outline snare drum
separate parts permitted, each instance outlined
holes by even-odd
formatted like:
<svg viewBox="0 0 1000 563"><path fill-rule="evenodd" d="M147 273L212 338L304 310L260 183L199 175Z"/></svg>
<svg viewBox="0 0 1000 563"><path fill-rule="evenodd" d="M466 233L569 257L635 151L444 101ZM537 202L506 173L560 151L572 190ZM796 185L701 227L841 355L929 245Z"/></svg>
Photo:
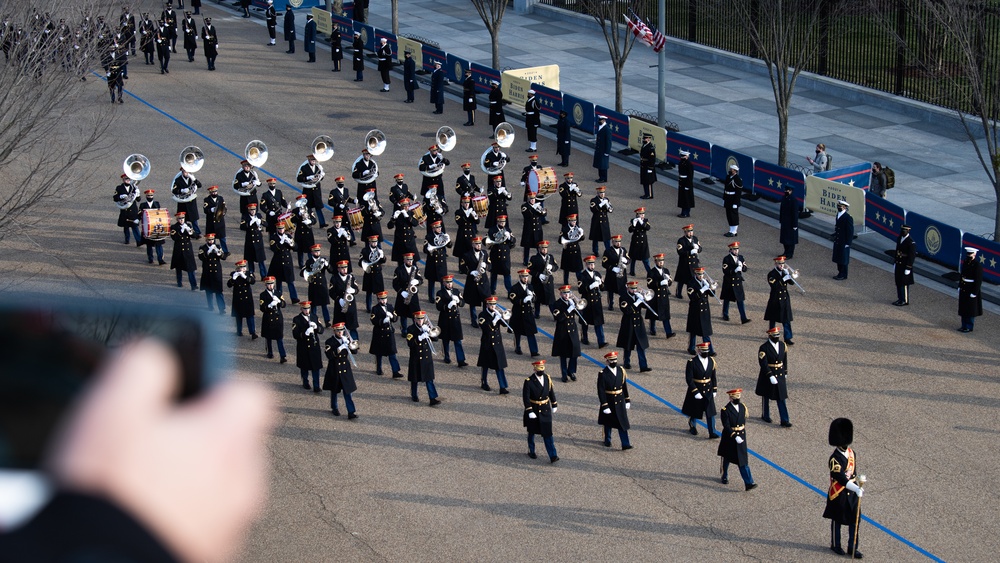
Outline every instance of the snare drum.
<svg viewBox="0 0 1000 563"><path fill-rule="evenodd" d="M358 231L362 230L364 224L364 220L361 208L354 208L347 211L348 219L351 229Z"/></svg>
<svg viewBox="0 0 1000 563"><path fill-rule="evenodd" d="M141 228L141 232L143 239L154 241L159 241L164 240L170 236L170 217L168 209L148 209L142 211Z"/></svg>
<svg viewBox="0 0 1000 563"><path fill-rule="evenodd" d="M488 212L489 206L489 201L487 196L483 195L473 196L471 201L473 210L481 216L485 216Z"/></svg>
<svg viewBox="0 0 1000 563"><path fill-rule="evenodd" d="M556 172L553 167L548 167L535 170L529 171L527 179L527 183L530 191L534 193L541 199L557 192L558 186L558 182Z"/></svg>
<svg viewBox="0 0 1000 563"><path fill-rule="evenodd" d="M408 211L413 218L417 219L419 224L423 224L426 220L426 216L423 207L422 203L418 202L414 202L408 206Z"/></svg>
<svg viewBox="0 0 1000 563"><path fill-rule="evenodd" d="M276 221L276 225L282 225L285 227L286 233L290 235L294 233L295 229L295 224L292 219L294 213L290 212L286 212L278 216Z"/></svg>

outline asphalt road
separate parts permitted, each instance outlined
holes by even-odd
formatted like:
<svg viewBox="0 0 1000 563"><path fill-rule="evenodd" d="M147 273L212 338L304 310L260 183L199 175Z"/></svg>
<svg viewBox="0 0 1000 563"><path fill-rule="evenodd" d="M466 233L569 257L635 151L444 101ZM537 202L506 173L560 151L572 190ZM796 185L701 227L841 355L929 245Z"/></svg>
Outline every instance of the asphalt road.
<svg viewBox="0 0 1000 563"><path fill-rule="evenodd" d="M527 459L519 389L531 366L507 341L511 396L479 390L478 331L466 326L465 347L473 366L435 365L443 405L410 402L406 383L375 375L373 357L359 355L357 421L330 416L329 397L302 390L295 365L264 359L263 341L238 340L233 351L234 376L267 382L274 388L282 415L270 444L273 467L270 496L263 517L247 536L244 561L609 560L694 560L713 554L740 560L799 561L832 558L820 491L827 489L828 421L843 416L854 419L860 471L869 477L862 511L886 530L862 523L862 551L873 560L916 561L928 558L906 541L944 560L990 560L1000 546L992 527L998 501L990 476L1000 460L990 441L1000 432L994 406L998 394L996 318L988 313L969 336L957 332L956 297L916 286L908 308L896 308L891 272L855 260L848 282L834 282L829 247L806 240L798 247L794 263L809 294L793 294L795 345L789 354L791 430L761 423L755 395L756 349L765 339L766 272L780 249L775 226L744 218L739 237L749 264L747 305L752 324L724 323L713 303L720 392L742 386L750 412L748 438L757 490L745 493L733 467L730 486L720 485L716 442L688 435L685 418L676 412L684 395L686 301L671 303L677 339L652 338L650 374L631 373L633 451L602 448L595 386L597 347L585 347L577 383L555 383L560 408L554 423L560 462ZM197 175L205 185L218 184L233 210L238 202L229 187L247 141L261 138L271 150L264 172L290 184L315 135L333 135L337 153L325 166L328 178L348 173L369 129L382 129L390 141L379 161L383 188L397 170L419 186L417 163L439 126L448 124L459 133L447 179L457 176L457 162L477 161L490 140L485 113L468 129L459 102L449 99L443 116L432 115L426 89L408 106L398 75L385 95L371 66L363 83L352 82L353 72L331 73L327 52L320 51L316 65L265 44L265 30L208 6L220 31L219 71L208 73L201 53L193 64L176 54L168 76L134 58L126 86L132 96L118 109L117 134L98 157L80 166L101 181L41 210L46 226L3 243L0 266L16 289L167 301L178 306L204 306L204 294L174 287L173 271L146 264L144 252L122 245L110 200L124 156L136 152L149 156L154 170L142 188L154 187L164 204L181 148L200 145L208 161ZM675 189L659 183L656 199L648 202L653 252L667 252L670 271L676 268L674 245L682 225L693 220L704 248L703 262L717 280L728 241L722 208L700 199L690 220L676 218ZM608 185L614 229L623 233L642 192L634 168L613 167ZM570 162L586 195L596 188L590 154L576 150ZM542 165L556 164L552 138L539 140ZM526 164L521 136L510 151L513 171ZM229 243L238 258L243 238L229 214ZM609 314L605 330L612 343L618 331L618 314ZM106 88L94 80L93 104L107 104ZM512 230L519 237L521 220L512 206ZM362 350L367 351L369 329L362 319ZM542 353L550 351L550 339L540 335ZM543 317L539 328L551 332L552 319ZM289 325L285 345L294 350ZM554 221L545 233L555 239Z"/></svg>

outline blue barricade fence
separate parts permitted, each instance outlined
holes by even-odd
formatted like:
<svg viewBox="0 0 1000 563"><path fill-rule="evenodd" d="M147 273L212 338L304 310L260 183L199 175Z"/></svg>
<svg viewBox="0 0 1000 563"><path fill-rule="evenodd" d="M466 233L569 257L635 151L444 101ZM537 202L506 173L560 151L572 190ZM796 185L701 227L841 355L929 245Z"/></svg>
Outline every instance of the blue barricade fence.
<svg viewBox="0 0 1000 563"><path fill-rule="evenodd" d="M603 106L597 105L595 109L596 114L604 115L608 118L607 124L611 129L611 134L612 142L628 146L629 144L629 117L612 109ZM596 122L595 124L595 133L596 131Z"/></svg>
<svg viewBox="0 0 1000 563"><path fill-rule="evenodd" d="M667 131L667 138L668 147L667 156L667 161L675 164L680 160L679 151L684 150L690 153L689 159L692 164L695 171L707 175L711 173L712 158L711 149L711 143L703 140L670 131Z"/></svg>
<svg viewBox="0 0 1000 563"><path fill-rule="evenodd" d="M594 104L590 102L565 93L563 95L563 106L567 112L569 121L572 127L585 131L589 136L594 133L596 120L595 119Z"/></svg>
<svg viewBox="0 0 1000 563"><path fill-rule="evenodd" d="M277 12L279 17L285 11L288 4L292 3L293 10L306 10L313 7L321 6L325 7L325 2L321 2L320 0L302 0L297 4L288 0L274 0L274 7ZM267 0L252 0L251 6L263 9L266 9L268 5ZM345 2L345 10L347 4ZM279 30L281 29L279 23Z"/></svg>
<svg viewBox="0 0 1000 563"><path fill-rule="evenodd" d="M815 176L819 178L824 178L836 182L867 190L870 184L871 174L871 162L860 163L827 171L816 173Z"/></svg>
<svg viewBox="0 0 1000 563"><path fill-rule="evenodd" d="M375 35L376 31L374 27L369 25L356 22L353 22L354 27L354 31L360 32L360 35L364 45L365 50L374 52L375 48ZM349 45L353 42L353 37L348 42Z"/></svg>
<svg viewBox="0 0 1000 563"><path fill-rule="evenodd" d="M353 41L354 21L349 17L341 16L333 14L331 17L331 22L333 26L339 27L342 38L342 47L349 47Z"/></svg>
<svg viewBox="0 0 1000 563"><path fill-rule="evenodd" d="M465 77L464 72L471 66L469 61L448 53L447 56L447 62L443 67L449 80L460 85L464 82Z"/></svg>
<svg viewBox="0 0 1000 563"><path fill-rule="evenodd" d="M983 279L995 283L1000 283L1000 245L994 241L988 240L978 236L966 233L963 238L963 246L970 246L978 249L977 259L979 260L983 268Z"/></svg>
<svg viewBox="0 0 1000 563"><path fill-rule="evenodd" d="M435 69L435 62L441 62L443 71L445 66L447 63L447 55L443 50L425 45L422 44L421 48L423 63L422 69L428 72L433 72Z"/></svg>
<svg viewBox="0 0 1000 563"><path fill-rule="evenodd" d="M392 55L391 60L396 62L397 58L398 48L396 36L390 32L386 32L376 28L373 28L375 32L375 37L373 41L376 49L380 46L380 42L383 37L387 39L387 42L391 49Z"/></svg>
<svg viewBox="0 0 1000 563"><path fill-rule="evenodd" d="M962 233L956 228L916 213L910 212L905 215L906 223L911 226L911 235L916 245L918 253L948 267L958 269L960 265L962 256Z"/></svg>
<svg viewBox="0 0 1000 563"><path fill-rule="evenodd" d="M784 188L790 184L793 188L793 196L800 204L804 206L805 190L805 175L800 171L789 169L765 161L757 160L754 163L754 173L753 192L771 200L779 201L784 197ZM745 179L744 186L748 184Z"/></svg>
<svg viewBox="0 0 1000 563"><path fill-rule="evenodd" d="M753 158L748 155L734 151L719 145L712 145L711 148L711 176L724 180L728 174L729 165L735 164L738 166L740 176L743 181L745 190L750 190L754 184L754 173Z"/></svg>
<svg viewBox="0 0 1000 563"><path fill-rule="evenodd" d="M497 70L487 66L472 62L473 76L476 82L476 89L477 93L484 93L488 94L492 89L490 85L492 80L500 81L501 77L501 73ZM488 107L488 100L484 100L485 107Z"/></svg>
<svg viewBox="0 0 1000 563"><path fill-rule="evenodd" d="M906 212L902 207L875 195L871 191L866 191L866 208L865 224L868 228L894 241L898 238L900 226L905 223Z"/></svg>
<svg viewBox="0 0 1000 563"><path fill-rule="evenodd" d="M541 114L556 120L558 119L559 113L563 108L563 100L561 91L537 84L532 83L530 87L536 91L536 96L539 102Z"/></svg>

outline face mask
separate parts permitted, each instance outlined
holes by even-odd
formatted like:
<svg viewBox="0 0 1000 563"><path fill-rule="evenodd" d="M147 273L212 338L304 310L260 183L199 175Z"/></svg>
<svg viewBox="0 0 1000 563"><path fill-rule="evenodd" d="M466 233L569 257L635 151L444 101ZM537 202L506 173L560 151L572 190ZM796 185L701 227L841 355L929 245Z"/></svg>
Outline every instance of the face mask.
<svg viewBox="0 0 1000 563"><path fill-rule="evenodd" d="M732 403L737 405L741 403L739 402L742 401L738 398L734 398L733 400L732 398Z"/></svg>

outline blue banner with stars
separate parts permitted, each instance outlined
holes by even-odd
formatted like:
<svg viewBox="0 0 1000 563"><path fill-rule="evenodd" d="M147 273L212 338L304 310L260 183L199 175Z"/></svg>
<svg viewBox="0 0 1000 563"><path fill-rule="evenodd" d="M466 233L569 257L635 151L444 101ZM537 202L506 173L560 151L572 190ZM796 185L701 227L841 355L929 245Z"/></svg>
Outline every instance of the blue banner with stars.
<svg viewBox="0 0 1000 563"><path fill-rule="evenodd" d="M500 81L501 77L501 73L493 68L473 62L471 64L473 72L473 77L475 81L477 93L484 93L488 94L492 89L490 84L492 80Z"/></svg>
<svg viewBox="0 0 1000 563"><path fill-rule="evenodd" d="M667 161L674 164L680 161L679 151L684 150L690 153L689 159L695 171L706 175L710 175L712 162L711 147L711 143L703 140L670 131L667 131Z"/></svg>
<svg viewBox="0 0 1000 563"><path fill-rule="evenodd" d="M962 257L962 233L956 228L916 213L908 212L905 217L907 224L911 226L911 236L915 242L917 251L921 256L951 268L959 269Z"/></svg>
<svg viewBox="0 0 1000 563"><path fill-rule="evenodd" d="M805 191L805 176L803 172L783 167L765 161L758 160L754 162L754 175L753 192L771 200L780 201L784 196L785 187L789 185L793 186L793 197L798 201L800 205L804 205Z"/></svg>
<svg viewBox="0 0 1000 563"><path fill-rule="evenodd" d="M586 132L589 135L593 135L596 122L594 108L594 104L586 100L564 93L563 98L563 106L567 112L571 126Z"/></svg>
<svg viewBox="0 0 1000 563"><path fill-rule="evenodd" d="M870 184L872 163L868 162L860 163L827 171L820 172L815 174L816 177L826 179L853 187L867 190Z"/></svg>
<svg viewBox="0 0 1000 563"><path fill-rule="evenodd" d="M905 223L906 212L902 207L877 196L870 191L866 191L865 222L866 227L894 241L898 238L900 226Z"/></svg>
<svg viewBox="0 0 1000 563"><path fill-rule="evenodd" d="M598 105L594 107L597 115L603 115L607 117L607 124L611 131L612 142L628 146L629 144L629 117L612 109ZM596 125L594 132L596 134Z"/></svg>
<svg viewBox="0 0 1000 563"><path fill-rule="evenodd" d="M423 43L421 46L422 55L423 69L428 72L433 72L435 69L435 63L439 61L442 65L442 70L446 70L445 67L447 64L447 53L440 49L429 46Z"/></svg>
<svg viewBox="0 0 1000 563"><path fill-rule="evenodd" d="M711 175L723 182L728 175L728 170L730 166L735 164L738 168L738 173L743 181L744 185L744 191L749 191L754 184L754 173L753 158L748 155L734 151L719 145L712 145L711 150L712 158Z"/></svg>
<svg viewBox="0 0 1000 563"><path fill-rule="evenodd" d="M561 91L547 87L543 85L532 83L530 87L536 91L536 96L540 106L541 114L557 120L563 107L563 100Z"/></svg>
<svg viewBox="0 0 1000 563"><path fill-rule="evenodd" d="M447 59L447 63L443 67L446 73L446 77L451 81L459 85L462 85L465 79L464 71L470 67L470 61L458 57L448 52Z"/></svg>
<svg viewBox="0 0 1000 563"><path fill-rule="evenodd" d="M982 266L984 279L994 283L1000 283L1000 245L993 241L988 240L978 236L966 233L963 238L963 246L973 247L978 249L977 258Z"/></svg>

